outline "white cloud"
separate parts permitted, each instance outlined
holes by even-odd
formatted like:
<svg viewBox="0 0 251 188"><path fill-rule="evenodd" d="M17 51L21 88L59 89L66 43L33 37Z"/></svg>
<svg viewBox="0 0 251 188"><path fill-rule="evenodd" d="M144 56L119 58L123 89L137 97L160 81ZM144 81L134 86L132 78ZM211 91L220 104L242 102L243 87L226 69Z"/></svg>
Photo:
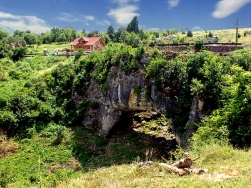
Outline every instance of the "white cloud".
<svg viewBox="0 0 251 188"><path fill-rule="evenodd" d="M179 0L168 0L169 7L172 8L178 5L179 4Z"/></svg>
<svg viewBox="0 0 251 188"><path fill-rule="evenodd" d="M0 12L0 24L7 26L16 30L22 30L24 31L29 30L32 32L39 34L50 30L50 28L46 23L45 21L35 16L24 16L16 15L4 12Z"/></svg>
<svg viewBox="0 0 251 188"><path fill-rule="evenodd" d="M197 26L196 26L192 28L192 31L199 31L203 30L201 27Z"/></svg>
<svg viewBox="0 0 251 188"><path fill-rule="evenodd" d="M161 29L159 28L150 28L147 30L152 31L159 31Z"/></svg>
<svg viewBox="0 0 251 188"><path fill-rule="evenodd" d="M111 9L108 13L109 16L114 18L116 22L117 23L121 25L125 25L129 23L130 23L134 16L139 16L140 14L135 12L138 10L139 10L138 5L131 3L136 3L140 1L141 0L111 0L112 2L117 3L118 3L119 7L115 9Z"/></svg>
<svg viewBox="0 0 251 188"><path fill-rule="evenodd" d="M110 21L106 20L104 20L100 21L96 20L96 25L98 25L107 26L111 24Z"/></svg>
<svg viewBox="0 0 251 188"><path fill-rule="evenodd" d="M59 16L55 19L62 21L71 22L75 22L80 21L80 19L74 15L72 14L62 12L61 14L60 12L60 16Z"/></svg>
<svg viewBox="0 0 251 188"><path fill-rule="evenodd" d="M92 16L85 15L84 17L86 21L92 21L96 19L94 18L96 17Z"/></svg>
<svg viewBox="0 0 251 188"><path fill-rule="evenodd" d="M215 11L212 14L213 17L218 18L224 18L236 12L245 5L251 2L249 1L251 0L221 0L217 3Z"/></svg>
<svg viewBox="0 0 251 188"><path fill-rule="evenodd" d="M70 22L82 22L80 21L84 22L93 21L95 20L95 17L93 16L87 15L83 15L79 14L81 15L67 13L63 12L62 13L61 11L60 16L59 15L56 19L61 21Z"/></svg>

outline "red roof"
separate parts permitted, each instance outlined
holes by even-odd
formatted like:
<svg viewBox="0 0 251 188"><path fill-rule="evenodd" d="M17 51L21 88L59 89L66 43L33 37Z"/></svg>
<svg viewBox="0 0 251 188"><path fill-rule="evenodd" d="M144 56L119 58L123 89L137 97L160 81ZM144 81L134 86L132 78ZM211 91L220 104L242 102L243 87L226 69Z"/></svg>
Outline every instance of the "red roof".
<svg viewBox="0 0 251 188"><path fill-rule="evenodd" d="M87 46L95 44L100 38L101 40L101 37L79 37L81 38L77 38L72 42L69 44L72 46Z"/></svg>

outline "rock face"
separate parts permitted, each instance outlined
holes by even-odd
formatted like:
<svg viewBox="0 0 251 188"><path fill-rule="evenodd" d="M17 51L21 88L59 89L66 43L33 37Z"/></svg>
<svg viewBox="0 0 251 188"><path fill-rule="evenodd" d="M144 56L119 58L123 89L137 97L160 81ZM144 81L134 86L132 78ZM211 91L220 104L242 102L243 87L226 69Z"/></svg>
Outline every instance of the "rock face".
<svg viewBox="0 0 251 188"><path fill-rule="evenodd" d="M103 91L100 86L93 81L90 84L87 91L87 95L83 98L78 98L74 97L75 101L83 100L94 101L99 104L99 108L95 109L89 109L85 117L82 122L85 127L90 128L97 130L99 135L105 137L116 123L120 120L120 117L123 112L134 111L132 112L143 111L154 111L158 113L164 113L170 105L170 101L169 98L157 92L154 85L148 80L144 80L144 73L137 72L127 75L120 71L119 67L112 67L110 71L118 73L114 76L108 76L106 84L109 86L106 92Z"/></svg>
<svg viewBox="0 0 251 188"><path fill-rule="evenodd" d="M151 80L144 79L145 75L144 72L131 73L130 75L126 75L119 67L113 66L109 71L117 74L111 74L107 77L106 84L108 87L105 92L95 81L91 81L87 91L85 97L81 97L73 95L72 96L76 102L82 100L98 102L98 108L92 109L93 108L88 109L82 122L85 127L92 129L94 129L97 134L103 137L107 136L112 128L119 122L121 123L122 115L128 112L131 112L135 114L139 112L149 112L159 114L165 114L167 110L172 110L172 103L169 97L166 94L158 92ZM187 141L194 131L192 125L194 121L200 121L202 117L202 112L203 102L196 96L193 101L189 118L187 125L187 132L182 135L176 132L174 127L171 129L174 131L176 140L179 145L186 148L188 145Z"/></svg>
<svg viewBox="0 0 251 188"><path fill-rule="evenodd" d="M203 101L199 99L198 95L196 95L193 99L191 107L191 111L190 111L188 123L187 121L186 126L186 132L182 134L179 133L175 131L176 133L175 135L177 143L183 148L188 148L189 146L188 140L192 135L193 132L195 132L193 123L194 124L196 122L201 122L202 118L203 118L203 114L202 112L204 103ZM175 130L174 126L173 129Z"/></svg>

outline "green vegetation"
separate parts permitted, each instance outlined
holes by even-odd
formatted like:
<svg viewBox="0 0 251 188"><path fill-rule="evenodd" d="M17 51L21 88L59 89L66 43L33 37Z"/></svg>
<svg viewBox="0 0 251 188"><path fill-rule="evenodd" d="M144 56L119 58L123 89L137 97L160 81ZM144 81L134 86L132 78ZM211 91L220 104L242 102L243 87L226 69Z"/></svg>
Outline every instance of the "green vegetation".
<svg viewBox="0 0 251 188"><path fill-rule="evenodd" d="M46 45L55 47L66 45L61 43L68 42L80 35L69 26L67 29L53 28L50 32L37 36L28 31L15 31L14 36L21 41L26 38L27 47L11 48L8 44L13 43L13 37L4 33L0 33L2 40L0 47L0 181L0 187L67 187L129 187L137 186L142 187L170 185L174 187L247 187L250 182L250 165L251 105L251 52L245 49L233 52L226 56L217 55L203 50L204 40L198 40L195 45L196 53L191 52L181 53L176 57L169 60L156 48L149 48L148 44L155 44L157 38L170 35L179 35L177 30L167 30L162 33L155 31L148 32L141 29L137 32L121 27L117 32L110 26L107 32L102 34L108 45L101 52L94 52L82 57L82 51L78 51L73 58L36 56L31 58L24 58L24 55L32 50L32 46L36 45L43 49ZM109 139L100 138L82 127L81 122L87 111L99 108L99 104L95 101L82 100L78 101L74 100L73 94L84 98L90 83L94 80L103 90L105 94L108 90L107 76L114 77L118 76L122 73L129 74L142 74L147 84L153 82L160 93L169 98L172 102L164 117L146 122L144 128L146 132L160 131L162 126L168 119L174 128L181 133L186 131L186 126L193 98L197 96L204 102L203 111L204 117L202 122L197 122L192 125L196 131L190 141L191 145L190 154L194 158L200 156L197 166L209 169L210 173L202 176L192 176L179 178L162 170L157 163L147 169L138 168L136 163L147 158L145 151L154 148L158 148L158 144L149 142L149 138L145 138L135 133L129 133L115 136ZM144 64L140 63L140 59L145 52L148 56L148 62ZM84 30L81 34L93 36L100 34L97 30L87 34ZM142 88L135 84L134 89L135 94L140 94ZM156 154L152 159L159 162L161 157ZM182 149L172 154L177 159ZM180 41L191 40L183 37L174 39ZM130 46L142 44L137 49ZM247 34L239 40L248 39ZM38 47L36 53L41 53ZM149 101L152 95L148 93ZM110 72L112 67L117 68Z"/></svg>

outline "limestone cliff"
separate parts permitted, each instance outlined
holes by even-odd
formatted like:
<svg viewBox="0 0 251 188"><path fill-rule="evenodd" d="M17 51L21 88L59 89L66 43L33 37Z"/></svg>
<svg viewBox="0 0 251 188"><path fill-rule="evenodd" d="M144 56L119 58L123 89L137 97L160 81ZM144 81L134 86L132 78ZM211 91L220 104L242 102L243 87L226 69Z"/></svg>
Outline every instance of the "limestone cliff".
<svg viewBox="0 0 251 188"><path fill-rule="evenodd" d="M120 117L123 112L131 111L135 112L142 111L154 111L158 113L164 114L168 107L169 109L170 107L171 100L166 96L162 94L157 92L153 83L149 80L144 80L144 73L142 72L133 73L128 76L117 67L112 67L110 72L116 72L116 75L109 75L107 79L106 83L108 87L107 91L103 91L100 86L93 81L92 80L88 88L87 93L83 98L75 96L73 96L75 100L85 100L94 101L99 104L99 108L95 109L89 109L86 115L83 120L83 125L89 128L96 129L100 136L106 136L115 124L119 121Z"/></svg>
<svg viewBox="0 0 251 188"><path fill-rule="evenodd" d="M148 112L165 115L167 111L177 110L173 106L172 101L167 93L158 91L154 84L154 80L145 78L145 74L144 70L140 69L136 72L132 72L131 74L125 74L118 65L110 68L105 85L107 86L105 90L93 80L92 79L87 89L86 93L83 97L79 96L75 93L72 94L72 98L77 102L83 100L96 102L98 104L98 108L89 108L84 117L82 123L86 128L94 129L97 134L103 137L106 137L114 126L119 122L121 122L121 118L124 113L131 112L135 114L139 112ZM198 107L199 103L195 97L192 107L188 125L192 124L193 121L200 121L201 117L198 111L202 111ZM178 131L173 127L172 129L176 136L167 138L176 138L176 141L181 145L185 147L187 146L187 140L191 135L193 130L189 128L183 135L187 135L182 139ZM145 59L144 63L147 63ZM166 134L164 130L163 134Z"/></svg>

